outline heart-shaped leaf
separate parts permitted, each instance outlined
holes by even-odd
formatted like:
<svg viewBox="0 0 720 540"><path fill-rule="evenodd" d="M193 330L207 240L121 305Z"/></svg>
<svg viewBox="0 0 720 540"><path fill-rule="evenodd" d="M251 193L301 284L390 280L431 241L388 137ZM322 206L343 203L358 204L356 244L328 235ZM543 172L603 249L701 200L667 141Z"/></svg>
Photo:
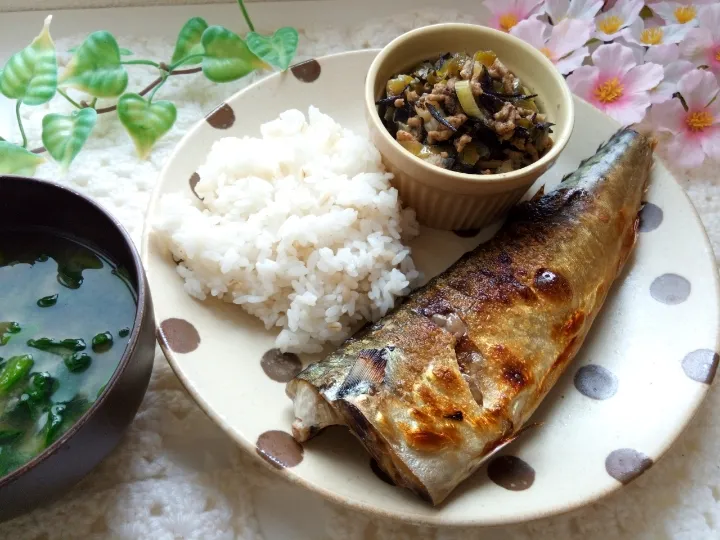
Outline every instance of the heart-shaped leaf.
<svg viewBox="0 0 720 540"><path fill-rule="evenodd" d="M128 75L121 63L120 49L114 36L105 30L91 33L77 49L62 75L60 80L61 84L79 89L95 97L114 97L123 93L128 83Z"/></svg>
<svg viewBox="0 0 720 540"><path fill-rule="evenodd" d="M49 114L44 117L42 123L42 141L49 154L66 170L77 155L89 137L96 123L98 113L92 108L85 108L74 112L69 115Z"/></svg>
<svg viewBox="0 0 720 540"><path fill-rule="evenodd" d="M203 53L203 47L201 43L201 39L204 31L208 28L207 22L203 19L199 17L193 17L187 21L180 31L176 43L175 49L171 61L173 64L188 56ZM198 59L182 63L184 65L191 65L200 63L202 59Z"/></svg>
<svg viewBox="0 0 720 540"><path fill-rule="evenodd" d="M27 105L38 105L48 102L55 94L57 87L57 64L55 47L49 32L49 28L52 16L48 16L45 20L43 29L29 46L11 57L0 74L0 93L9 98L18 100Z"/></svg>
<svg viewBox="0 0 720 540"><path fill-rule="evenodd" d="M34 174L37 167L46 160L42 157L33 153L22 147L5 141L0 141L0 173L9 174L25 175L30 176Z"/></svg>
<svg viewBox="0 0 720 540"><path fill-rule="evenodd" d="M130 93L121 96L117 104L117 112L119 119L134 141L139 157L144 158L148 156L154 144L165 134L170 130L176 120L177 112L174 104L168 101L155 101L150 103L138 94Z"/></svg>
<svg viewBox="0 0 720 540"><path fill-rule="evenodd" d="M213 82L227 82L239 79L257 69L264 69L269 66L251 52L245 42L236 34L221 26L210 26L202 35L201 43L206 55L202 62L202 70L206 77Z"/></svg>
<svg viewBox="0 0 720 540"><path fill-rule="evenodd" d="M120 47L119 50L121 56L130 56L134 54L130 49ZM66 52L70 53L74 53L80 47L78 46L74 47L73 47Z"/></svg>
<svg viewBox="0 0 720 540"><path fill-rule="evenodd" d="M271 36L267 36L253 32L247 33L246 40L249 49L257 56L269 64L284 71L288 68L294 57L297 49L299 37L296 29L291 27L284 27L279 29Z"/></svg>

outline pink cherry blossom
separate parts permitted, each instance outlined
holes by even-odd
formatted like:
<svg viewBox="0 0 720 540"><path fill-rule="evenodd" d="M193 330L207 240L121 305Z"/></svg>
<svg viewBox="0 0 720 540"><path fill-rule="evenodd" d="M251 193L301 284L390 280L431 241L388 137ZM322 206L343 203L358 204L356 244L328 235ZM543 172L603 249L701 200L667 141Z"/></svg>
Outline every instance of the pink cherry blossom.
<svg viewBox="0 0 720 540"><path fill-rule="evenodd" d="M698 16L703 6L711 3L715 0L688 0L683 1L673 1L669 2L665 1L653 4L651 9L655 13L668 24L688 24L692 26L697 26L698 22Z"/></svg>
<svg viewBox="0 0 720 540"><path fill-rule="evenodd" d="M603 0L545 0L544 5L545 13L549 16L553 24L557 24L566 18L579 20L592 21L595 16L603 6Z"/></svg>
<svg viewBox="0 0 720 540"><path fill-rule="evenodd" d="M539 13L541 9L542 0L484 0L484 4L491 14L489 26L508 32L519 22Z"/></svg>
<svg viewBox="0 0 720 540"><path fill-rule="evenodd" d="M647 24L639 17L628 27L623 32L623 36L628 42L647 47L652 47L670 44L675 44L680 42L685 38L692 28L692 26L683 24L653 25Z"/></svg>
<svg viewBox="0 0 720 540"><path fill-rule="evenodd" d="M651 115L652 122L658 130L668 132L673 135L667 143L666 149L668 157L681 167L696 167L702 164L706 156L720 161L720 100L715 99L720 89L714 75L704 70L693 70L682 77L677 87L687 105L687 111L679 99L674 99L653 107Z"/></svg>
<svg viewBox="0 0 720 540"><path fill-rule="evenodd" d="M643 0L618 0L612 8L599 14L595 21L596 25L595 37L601 41L608 42L613 40L622 34L622 30L630 25L639 18L639 14L644 5Z"/></svg>
<svg viewBox="0 0 720 540"><path fill-rule="evenodd" d="M674 44L663 45L647 48L634 44L626 45L633 50L634 56L637 64L652 63L664 66L664 76L662 82L649 91L650 100L652 104L661 103L672 99L673 95L677 90L677 85L682 76L694 68L691 62L680 59L680 54L678 46Z"/></svg>
<svg viewBox="0 0 720 540"><path fill-rule="evenodd" d="M582 66L573 72L566 80L575 94L589 102L622 124L627 125L641 121L651 103L649 91L659 85L663 78L663 67L653 63L638 65L631 48L615 43L598 47L592 55L593 66Z"/></svg>
<svg viewBox="0 0 720 540"><path fill-rule="evenodd" d="M686 38L681 44L681 53L695 63L696 66L707 65L711 71L720 75L720 4L716 4L702 9L698 27L691 29Z"/></svg>
<svg viewBox="0 0 720 540"><path fill-rule="evenodd" d="M522 39L541 51L553 62L562 74L567 74L580 67L589 53L589 48L583 45L590 39L593 27L592 22L565 18L559 24L552 26L537 19L528 19L517 24L510 33Z"/></svg>

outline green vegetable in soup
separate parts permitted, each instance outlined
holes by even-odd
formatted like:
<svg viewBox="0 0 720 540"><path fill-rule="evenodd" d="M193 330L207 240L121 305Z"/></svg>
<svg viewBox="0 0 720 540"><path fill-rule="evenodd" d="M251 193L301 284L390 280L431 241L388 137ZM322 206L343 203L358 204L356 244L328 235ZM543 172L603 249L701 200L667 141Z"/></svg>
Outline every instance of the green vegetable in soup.
<svg viewBox="0 0 720 540"><path fill-rule="evenodd" d="M104 352L108 350L112 347L113 342L113 338L111 333L106 331L97 335L93 337L92 342L92 348L94 352Z"/></svg>
<svg viewBox="0 0 720 540"><path fill-rule="evenodd" d="M92 361L91 357L87 353L81 352L77 352L64 358L64 362L66 366L71 373L80 373L84 371L89 368Z"/></svg>
<svg viewBox="0 0 720 540"><path fill-rule="evenodd" d="M27 354L23 355L11 357L7 362L0 374L0 394L5 393L22 380L31 370L34 363L32 355Z"/></svg>
<svg viewBox="0 0 720 540"><path fill-rule="evenodd" d="M118 267L99 253L73 240L42 231L7 230L0 233L0 311L5 322L0 322L0 366L0 477L21 466L61 437L89 408L111 378L125 350L136 311L136 297L130 272ZM88 344L102 356L91 359ZM121 329L116 336L103 329Z"/></svg>
<svg viewBox="0 0 720 540"><path fill-rule="evenodd" d="M44 351L59 355L63 355L78 351L83 351L86 347L84 340L80 338L71 338L59 340L48 338L40 338L38 339L31 339L26 342L28 346Z"/></svg>
<svg viewBox="0 0 720 540"><path fill-rule="evenodd" d="M41 298L37 301L37 305L44 308L46 307L50 307L54 306L57 302L58 297L58 293L53 295L47 296Z"/></svg>

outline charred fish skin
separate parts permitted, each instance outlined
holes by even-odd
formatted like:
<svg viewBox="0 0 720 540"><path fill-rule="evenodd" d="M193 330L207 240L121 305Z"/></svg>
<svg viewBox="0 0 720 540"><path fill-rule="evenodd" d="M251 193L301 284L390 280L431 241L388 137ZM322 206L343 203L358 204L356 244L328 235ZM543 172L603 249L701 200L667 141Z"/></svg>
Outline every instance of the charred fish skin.
<svg viewBox="0 0 720 540"><path fill-rule="evenodd" d="M325 360L309 367L288 384L287 392L295 403L294 435L302 442L332 423L347 425L396 484L410 489L435 505L441 503L456 486L476 470L493 451L515 437L579 350L613 283L632 251L637 234L638 216L652 163L651 141L631 129L623 129L550 192L515 207L497 236L464 256L422 288L412 293L402 305L360 336L353 337ZM310 413L298 404L308 402L309 395L314 408Z"/></svg>

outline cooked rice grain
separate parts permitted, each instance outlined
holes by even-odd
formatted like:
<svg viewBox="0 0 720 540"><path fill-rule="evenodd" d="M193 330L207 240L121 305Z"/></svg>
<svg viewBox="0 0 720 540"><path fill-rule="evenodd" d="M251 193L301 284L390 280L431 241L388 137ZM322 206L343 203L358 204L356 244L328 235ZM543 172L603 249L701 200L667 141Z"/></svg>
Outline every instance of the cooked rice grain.
<svg viewBox="0 0 720 540"><path fill-rule="evenodd" d="M262 138L223 138L214 144L204 165L199 168L200 180L195 189L202 202L182 193L165 194L160 203L161 211L155 229L179 263L176 270L185 280L185 291L200 300L212 295L237 304L262 320L267 328L282 327L275 344L284 351L319 352L323 342L341 343L363 319L376 320L390 310L398 297L408 293L410 284L419 277L404 241L419 233L413 210L401 210L397 192L390 184L391 175L385 171L378 152L368 140L344 128L312 106L307 119L299 110L285 111L279 118L261 126Z"/></svg>

